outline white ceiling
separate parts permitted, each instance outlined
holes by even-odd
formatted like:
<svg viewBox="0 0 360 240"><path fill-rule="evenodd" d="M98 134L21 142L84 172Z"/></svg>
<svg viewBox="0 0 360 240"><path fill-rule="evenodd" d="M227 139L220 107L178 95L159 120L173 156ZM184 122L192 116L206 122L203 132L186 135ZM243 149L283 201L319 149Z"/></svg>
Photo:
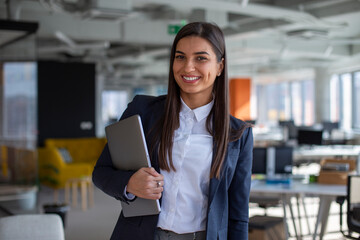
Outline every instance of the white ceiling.
<svg viewBox="0 0 360 240"><path fill-rule="evenodd" d="M38 59L60 59L97 62L101 72L109 84L113 83L166 82L168 69L168 55L174 35L168 33L168 26L194 21L208 21L217 23L223 30L226 36L229 72L231 76L245 75L273 71L314 67L330 67L345 63L360 62L360 0L354 0L31 0L26 1L16 0L9 1L0 0L0 10L1 18L9 18L13 20L32 21L40 22L37 34Z"/></svg>

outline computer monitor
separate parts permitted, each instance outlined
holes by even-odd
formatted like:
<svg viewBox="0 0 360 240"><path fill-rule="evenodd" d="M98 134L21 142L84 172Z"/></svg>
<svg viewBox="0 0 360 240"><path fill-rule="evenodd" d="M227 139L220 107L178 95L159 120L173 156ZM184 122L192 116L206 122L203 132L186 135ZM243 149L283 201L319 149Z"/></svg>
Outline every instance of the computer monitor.
<svg viewBox="0 0 360 240"><path fill-rule="evenodd" d="M298 132L298 138L297 136L298 145L322 145L323 137L323 131L321 130L317 130L299 129Z"/></svg>
<svg viewBox="0 0 360 240"><path fill-rule="evenodd" d="M253 150L253 159L252 170L252 174L266 174L266 164L267 154L267 150L266 148L258 147L254 147Z"/></svg>
<svg viewBox="0 0 360 240"><path fill-rule="evenodd" d="M293 120L288 120L284 121L279 121L278 123L279 125L287 128L288 130L288 135L289 139L296 139L297 137L297 131L298 131L296 126Z"/></svg>
<svg viewBox="0 0 360 240"><path fill-rule="evenodd" d="M293 157L293 147L283 146L279 147L275 147L275 174L290 174L292 173Z"/></svg>
<svg viewBox="0 0 360 240"><path fill-rule="evenodd" d="M328 131L330 134L332 130L335 129L339 129L339 122L332 122L328 121L323 121L322 123L323 129L324 131Z"/></svg>
<svg viewBox="0 0 360 240"><path fill-rule="evenodd" d="M295 125L293 120L279 120L278 124L281 126L287 126L291 124L291 125Z"/></svg>

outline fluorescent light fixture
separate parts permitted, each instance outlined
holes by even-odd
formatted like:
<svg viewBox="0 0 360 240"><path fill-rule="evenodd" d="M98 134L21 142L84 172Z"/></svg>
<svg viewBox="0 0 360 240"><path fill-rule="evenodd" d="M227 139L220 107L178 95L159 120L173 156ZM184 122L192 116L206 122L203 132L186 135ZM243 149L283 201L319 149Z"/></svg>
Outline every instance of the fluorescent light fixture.
<svg viewBox="0 0 360 240"><path fill-rule="evenodd" d="M246 7L248 4L249 0L242 0L241 3L241 5L242 7Z"/></svg>
<svg viewBox="0 0 360 240"><path fill-rule="evenodd" d="M324 56L329 57L333 51L333 46L329 45L328 45L326 49L325 48Z"/></svg>

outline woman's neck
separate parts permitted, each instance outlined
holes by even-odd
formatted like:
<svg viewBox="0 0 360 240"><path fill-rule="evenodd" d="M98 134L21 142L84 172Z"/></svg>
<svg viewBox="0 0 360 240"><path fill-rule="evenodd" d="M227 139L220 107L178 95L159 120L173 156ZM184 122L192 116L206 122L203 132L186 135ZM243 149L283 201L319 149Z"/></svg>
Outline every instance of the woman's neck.
<svg viewBox="0 0 360 240"><path fill-rule="evenodd" d="M181 98L190 109L195 109L199 107L203 106L211 102L213 98L212 94L207 97L202 96L204 95L197 94L199 95L193 94L181 94Z"/></svg>

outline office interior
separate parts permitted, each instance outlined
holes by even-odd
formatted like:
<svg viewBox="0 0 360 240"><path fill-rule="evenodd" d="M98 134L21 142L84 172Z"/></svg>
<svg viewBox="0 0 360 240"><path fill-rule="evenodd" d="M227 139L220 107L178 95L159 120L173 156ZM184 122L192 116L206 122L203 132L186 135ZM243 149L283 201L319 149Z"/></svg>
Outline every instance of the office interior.
<svg viewBox="0 0 360 240"><path fill-rule="evenodd" d="M45 190L48 200L71 202L65 191L75 178L79 186L84 182L91 185L91 170L105 142L105 127L117 121L133 97L138 94L161 95L167 93L170 48L175 35L184 24L195 21L215 22L225 33L231 109L232 115L253 124L254 144L254 192L259 183L295 186L297 182L315 183L321 171L340 171L340 175L360 174L360 30L360 2L356 0L193 0L174 1L154 0L72 0L24 0L10 1L0 0L0 144L1 148L0 177L0 206L10 203L10 212L4 207L2 216L44 212L38 205ZM286 239L299 239L309 237L329 239L327 232L338 232L338 221L326 224L322 234L312 229L306 235L292 227L293 222L288 214ZM89 164L79 171L68 168L69 179L59 180L48 172L64 171L64 166L81 163ZM339 196L346 197L346 179L330 181L322 176L322 182L339 190ZM267 206L281 209L299 198L283 192L276 194L291 198L290 202L283 198ZM14 204L22 193L26 208ZM264 207L256 194L251 206ZM304 198L316 198L316 194L305 192L302 204L306 205ZM58 170L52 165L56 161L63 161ZM65 149L71 156L67 158L59 152ZM94 205L84 208L96 208L100 203L95 199ZM332 198L330 202L334 204L338 199ZM347 221L342 226L347 231Z"/></svg>

